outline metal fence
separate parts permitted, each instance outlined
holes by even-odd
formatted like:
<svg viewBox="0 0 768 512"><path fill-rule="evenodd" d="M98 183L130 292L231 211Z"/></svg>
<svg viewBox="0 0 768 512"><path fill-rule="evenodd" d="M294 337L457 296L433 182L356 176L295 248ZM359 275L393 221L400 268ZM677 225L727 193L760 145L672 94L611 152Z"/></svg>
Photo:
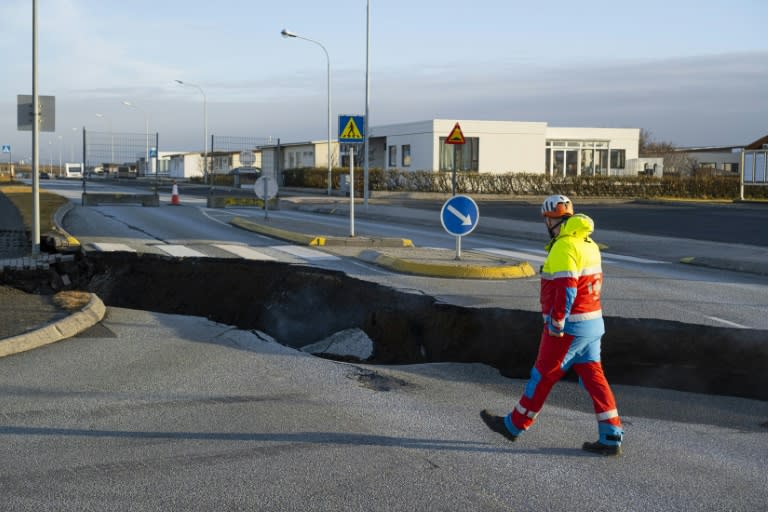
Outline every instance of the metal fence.
<svg viewBox="0 0 768 512"><path fill-rule="evenodd" d="M260 146L269 145L274 143L272 137L258 137L236 136L229 136L211 135L211 152L226 152L252 150Z"/></svg>
<svg viewBox="0 0 768 512"><path fill-rule="evenodd" d="M156 158L159 139L159 133L147 134L104 132L99 132L83 130L83 162L87 173L133 173L139 176L155 174Z"/></svg>

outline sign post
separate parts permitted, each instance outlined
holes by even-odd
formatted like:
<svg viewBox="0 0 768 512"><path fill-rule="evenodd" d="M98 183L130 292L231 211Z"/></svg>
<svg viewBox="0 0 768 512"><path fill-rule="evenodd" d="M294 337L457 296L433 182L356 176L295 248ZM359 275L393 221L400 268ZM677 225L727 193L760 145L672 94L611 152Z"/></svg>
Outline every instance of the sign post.
<svg viewBox="0 0 768 512"><path fill-rule="evenodd" d="M12 160L11 145L2 145L2 152L4 153L8 153L9 157L8 161L9 165L9 176L13 177L12 166Z"/></svg>
<svg viewBox="0 0 768 512"><path fill-rule="evenodd" d="M364 116L339 115L339 130L338 137L340 143L346 143L350 144L349 150L350 160L350 237L355 237L354 216L354 151L354 144L363 143L365 139L364 126L365 128Z"/></svg>
<svg viewBox="0 0 768 512"><path fill-rule="evenodd" d="M278 188L276 180L271 176L264 175L257 179L254 185L254 191L257 196L264 201L265 219L268 219L268 201L277 195Z"/></svg>
<svg viewBox="0 0 768 512"><path fill-rule="evenodd" d="M456 260L461 260L461 238L470 233L476 228L479 220L479 210L477 205L474 200L467 196L463 195L456 195L446 201L441 210L441 222L445 230L456 237Z"/></svg>
<svg viewBox="0 0 768 512"><path fill-rule="evenodd" d="M452 195L456 196L456 189L457 155L456 146L465 144L465 138L457 121L445 142L447 144L453 145L454 149L453 155L452 186Z"/></svg>

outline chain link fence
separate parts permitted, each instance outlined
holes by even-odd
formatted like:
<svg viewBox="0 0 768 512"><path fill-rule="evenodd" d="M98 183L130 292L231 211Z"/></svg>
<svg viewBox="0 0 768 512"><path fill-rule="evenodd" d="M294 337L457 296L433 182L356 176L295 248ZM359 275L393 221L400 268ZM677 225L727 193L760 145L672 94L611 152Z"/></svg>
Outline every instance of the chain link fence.
<svg viewBox="0 0 768 512"><path fill-rule="evenodd" d="M83 131L83 160L86 174L105 174L123 177L130 177L151 175L155 174L159 133L147 134Z"/></svg>

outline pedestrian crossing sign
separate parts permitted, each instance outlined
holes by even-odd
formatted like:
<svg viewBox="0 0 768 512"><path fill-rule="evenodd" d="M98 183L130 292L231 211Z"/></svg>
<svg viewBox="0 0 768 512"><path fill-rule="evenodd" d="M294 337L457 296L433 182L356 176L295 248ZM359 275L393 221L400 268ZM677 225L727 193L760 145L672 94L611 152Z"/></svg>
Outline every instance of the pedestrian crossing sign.
<svg viewBox="0 0 768 512"><path fill-rule="evenodd" d="M465 144L465 138L461 130L460 126L457 121L445 142L447 144Z"/></svg>
<svg viewBox="0 0 768 512"><path fill-rule="evenodd" d="M364 116L339 115L339 141L348 143L364 141Z"/></svg>

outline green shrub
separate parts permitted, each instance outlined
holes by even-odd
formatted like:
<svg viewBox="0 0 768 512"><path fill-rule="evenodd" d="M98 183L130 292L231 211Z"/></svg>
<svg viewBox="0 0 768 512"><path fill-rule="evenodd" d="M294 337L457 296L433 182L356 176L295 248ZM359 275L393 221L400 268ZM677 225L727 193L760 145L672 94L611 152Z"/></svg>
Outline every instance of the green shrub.
<svg viewBox="0 0 768 512"><path fill-rule="evenodd" d="M523 173L506 173L502 174L457 172L456 177L457 193L480 195L485 194L510 195L545 195L558 193L575 196L653 198L670 197L708 199L734 199L739 197L739 176L652 177L644 176L599 176L551 177L543 174ZM372 167L369 171L369 191L398 191L450 193L452 189L452 172L384 170ZM283 171L284 186L327 189L327 169L303 168ZM745 198L768 199L768 186L745 186ZM342 175L350 174L348 169L334 168L332 174L333 188L338 189ZM361 166L355 170L355 189L360 193L363 189L364 174Z"/></svg>

